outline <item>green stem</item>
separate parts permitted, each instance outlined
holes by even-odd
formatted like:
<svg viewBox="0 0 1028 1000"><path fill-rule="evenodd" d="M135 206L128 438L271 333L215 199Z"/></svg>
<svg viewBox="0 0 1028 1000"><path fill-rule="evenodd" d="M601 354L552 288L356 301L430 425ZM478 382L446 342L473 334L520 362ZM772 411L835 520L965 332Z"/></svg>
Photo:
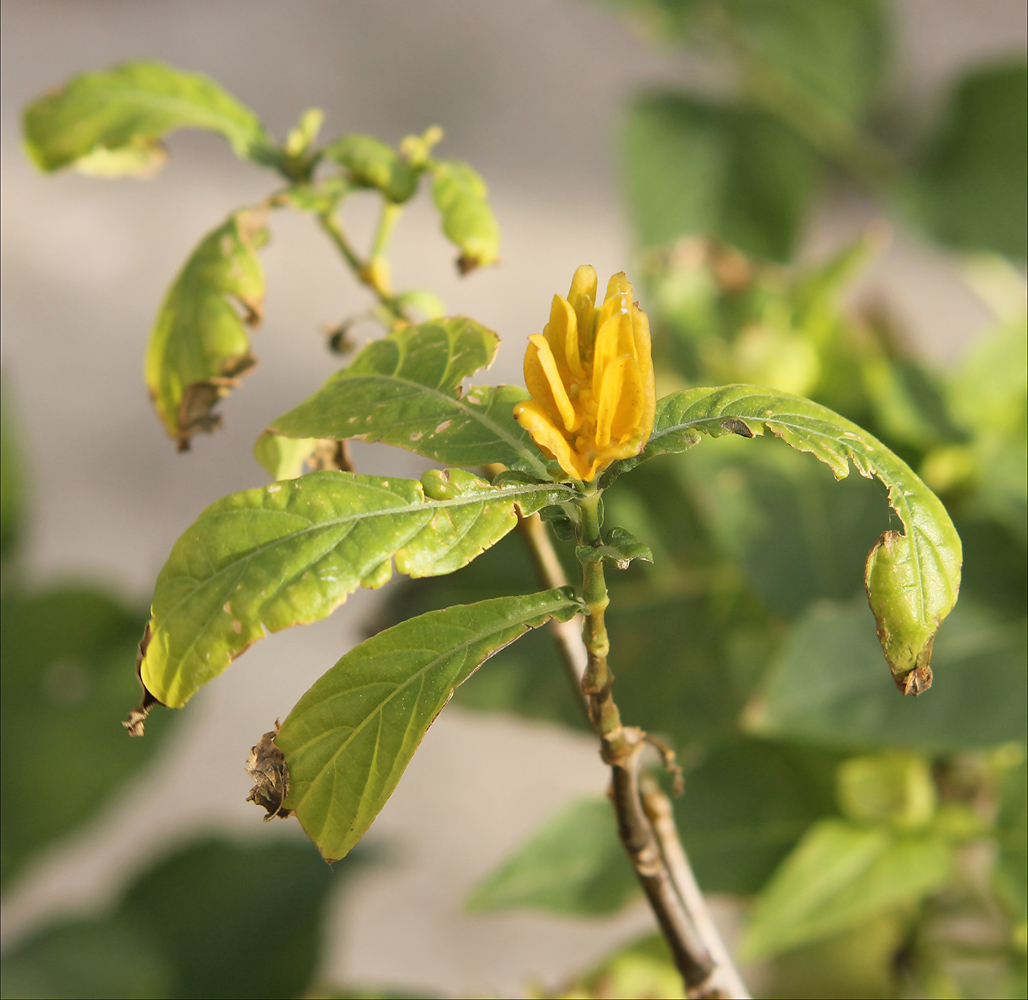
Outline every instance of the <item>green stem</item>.
<svg viewBox="0 0 1028 1000"><path fill-rule="evenodd" d="M340 221L334 212L329 211L318 214L318 220L321 227L331 240L359 281L372 291L389 315L394 325L409 322L409 318L394 297L383 276L386 272L384 266L385 262L383 257L374 258L366 263L362 261L350 243ZM395 223L395 218L390 222L386 222L386 214L384 210L375 243L385 227L386 231L382 239L383 247L388 238L388 232Z"/></svg>
<svg viewBox="0 0 1028 1000"><path fill-rule="evenodd" d="M373 261L383 258L390 239L402 212L402 206L384 199L377 229L373 239L370 258Z"/></svg>

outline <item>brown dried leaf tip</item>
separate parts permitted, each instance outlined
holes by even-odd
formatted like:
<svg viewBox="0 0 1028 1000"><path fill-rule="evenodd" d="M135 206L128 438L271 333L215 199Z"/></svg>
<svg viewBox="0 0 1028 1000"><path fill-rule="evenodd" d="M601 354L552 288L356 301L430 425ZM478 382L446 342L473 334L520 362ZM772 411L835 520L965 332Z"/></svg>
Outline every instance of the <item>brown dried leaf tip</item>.
<svg viewBox="0 0 1028 1000"><path fill-rule="evenodd" d="M247 773L256 781L246 800L266 809L265 822L277 817L285 818L292 815L294 811L281 807L289 791L289 779L288 766L280 749L273 742L280 729L280 724L277 719L274 730L265 733L259 743L252 748L245 766Z"/></svg>
<svg viewBox="0 0 1028 1000"><path fill-rule="evenodd" d="M131 710L128 719L122 723L131 737L141 737L145 735L145 721L153 705L163 705L146 687L141 678L141 666L152 636L151 627L148 621L138 647L136 663L136 673L143 690L143 696L139 706Z"/></svg>

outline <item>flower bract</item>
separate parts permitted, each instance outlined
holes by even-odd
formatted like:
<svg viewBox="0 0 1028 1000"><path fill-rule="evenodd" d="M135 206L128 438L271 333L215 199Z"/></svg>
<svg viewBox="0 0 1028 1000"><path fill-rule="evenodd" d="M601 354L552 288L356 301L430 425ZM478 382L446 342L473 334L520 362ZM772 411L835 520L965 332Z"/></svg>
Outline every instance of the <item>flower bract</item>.
<svg viewBox="0 0 1028 1000"><path fill-rule="evenodd" d="M597 274L590 265L577 268L567 298L555 295L544 333L530 336L524 363L524 377L531 399L515 405L514 414L546 456L557 461L564 473L576 480L590 483L612 462L639 454L653 429L655 394L648 319L633 298L633 287L622 271L610 279L602 305L596 309Z"/></svg>

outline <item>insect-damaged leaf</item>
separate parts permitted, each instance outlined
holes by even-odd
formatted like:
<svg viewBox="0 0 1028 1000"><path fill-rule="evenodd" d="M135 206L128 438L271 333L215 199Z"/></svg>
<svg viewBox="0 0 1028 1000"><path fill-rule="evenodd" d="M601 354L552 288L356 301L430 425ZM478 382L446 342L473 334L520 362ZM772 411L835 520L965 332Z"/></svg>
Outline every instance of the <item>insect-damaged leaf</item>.
<svg viewBox="0 0 1028 1000"><path fill-rule="evenodd" d="M461 273L467 273L477 267L493 263L498 259L500 234L493 212L487 200L487 186L478 173L463 161L438 161L433 168L433 199L441 215L445 235L462 252L456 263Z"/></svg>
<svg viewBox="0 0 1028 1000"><path fill-rule="evenodd" d="M239 384L240 377L255 365L246 326L255 327L260 320L264 294L264 274L255 250L267 240L263 211L245 209L231 215L226 222L206 236L186 262L165 296L148 344L145 362L145 378L159 416L181 451L187 449L191 435L217 427L221 418L211 412L217 402ZM234 303L243 308L242 318Z"/></svg>
<svg viewBox="0 0 1028 1000"><path fill-rule="evenodd" d="M905 694L920 694L931 685L930 655L936 631L957 600L962 557L961 541L942 503L901 459L863 429L825 407L804 398L758 386L738 385L717 388L697 388L674 393L657 402L653 433L641 455L613 466L607 480L649 457L688 450L705 434L712 436L732 433L747 437L762 434L765 426L794 449L810 453L830 467L837 480L848 476L851 463L865 477L877 476L889 489L889 500L907 531L886 531L868 554L864 580L883 650L898 688Z"/></svg>
<svg viewBox="0 0 1028 1000"><path fill-rule="evenodd" d="M499 598L430 612L385 630L355 647L313 685L289 714L275 740L288 763L290 792L283 806L293 810L326 859L340 859L358 842L391 794L427 730L456 687L469 677L487 658L523 634L553 618L566 622L581 609L568 590L559 589L531 595Z"/></svg>
<svg viewBox="0 0 1028 1000"><path fill-rule="evenodd" d="M37 166L49 172L72 164L84 172L112 176L152 173L164 160L159 138L180 127L209 129L223 134L240 157L266 162L273 144L256 115L206 76L179 70L157 62L132 62L99 72L82 74L29 105L24 112L25 147Z"/></svg>
<svg viewBox="0 0 1028 1000"><path fill-rule="evenodd" d="M431 470L422 482L335 472L320 472L227 496L206 509L176 543L156 583L149 637L140 665L140 677L147 691L165 706L180 708L201 686L214 678L250 645L268 633L326 617L359 586L378 588L391 577L393 560L398 571L416 578L447 574L467 564L515 527L516 507L529 514L543 505L571 499L570 489L552 484L519 484L495 488L467 472Z"/></svg>
<svg viewBox="0 0 1028 1000"><path fill-rule="evenodd" d="M546 464L512 415L515 403L528 397L524 388L512 386L476 386L463 396L460 387L464 379L492 362L499 342L496 334L468 318L457 317L404 328L365 346L349 366L336 374L312 397L271 424L272 433L295 438L355 438L398 446L444 464L472 467L496 461L546 477Z"/></svg>

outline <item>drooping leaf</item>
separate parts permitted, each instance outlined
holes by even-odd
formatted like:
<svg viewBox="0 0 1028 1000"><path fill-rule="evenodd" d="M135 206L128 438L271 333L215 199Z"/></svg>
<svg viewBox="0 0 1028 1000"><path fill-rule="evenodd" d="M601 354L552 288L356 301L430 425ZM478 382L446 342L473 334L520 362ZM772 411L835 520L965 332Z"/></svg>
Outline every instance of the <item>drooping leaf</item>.
<svg viewBox="0 0 1028 1000"><path fill-rule="evenodd" d="M401 203L410 199L416 191L420 177L420 171L383 142L371 136L355 134L343 137L329 144L323 151L323 156L339 163L355 183L379 189L390 201Z"/></svg>
<svg viewBox="0 0 1028 1000"><path fill-rule="evenodd" d="M962 250L990 250L1023 261L1028 251L1028 91L1028 66L1023 62L977 69L962 79L951 96L936 134L931 137L915 180L914 203L927 229L937 239Z"/></svg>
<svg viewBox="0 0 1028 1000"><path fill-rule="evenodd" d="M609 801L601 797L576 800L547 819L539 829L496 869L477 884L466 903L472 911L489 912L521 908L573 915L595 916L615 913L639 894L639 886L617 834L615 818Z"/></svg>
<svg viewBox="0 0 1028 1000"><path fill-rule="evenodd" d="M782 865L760 897L739 951L744 961L751 961L831 936L902 905L916 902L946 881L953 863L952 845L933 833L901 833L879 826L861 826L837 819L824 819L814 826Z"/></svg>
<svg viewBox="0 0 1028 1000"><path fill-rule="evenodd" d="M180 451L188 448L190 437L199 431L210 431L221 422L212 412L214 405L240 383L239 378L255 365L246 329L260 322L264 293L264 275L256 251L267 239L263 212L242 209L210 233L191 255L165 296L148 344L145 363L146 382L159 416L171 437L176 440ZM242 318L235 305L243 310Z"/></svg>
<svg viewBox="0 0 1028 1000"><path fill-rule="evenodd" d="M364 834L392 792L428 728L458 686L495 652L552 617L565 622L581 609L567 590L555 590L521 597L507 597L427 613L373 636L349 652L304 695L288 716L274 741L284 754L289 768L290 792L283 806L293 810L326 859L343 858Z"/></svg>
<svg viewBox="0 0 1028 1000"><path fill-rule="evenodd" d="M112 176L152 172L162 157L159 140L168 132L184 127L207 129L222 133L239 156L263 163L269 160L273 144L256 115L208 77L179 70L158 62L131 62L103 71L80 75L29 105L23 114L26 150L40 169L50 171L71 165Z"/></svg>
<svg viewBox="0 0 1028 1000"><path fill-rule="evenodd" d="M0 646L0 699L2 703L0 750L8 765L0 790L4 826L0 860L0 877L6 886L31 857L97 814L150 761L163 744L167 726L158 726L152 745L128 745L115 723L127 702L138 696L138 684L124 666L133 661L144 614L98 590L64 586L27 594L5 587L0 607L4 640Z"/></svg>
<svg viewBox="0 0 1028 1000"><path fill-rule="evenodd" d="M140 677L148 691L165 706L179 707L254 642L270 632L319 620L339 606L358 586L380 587L391 577L393 560L399 572L418 577L446 574L468 563L514 527L517 507L528 513L543 505L571 497L570 489L550 484L526 484L495 488L463 470L432 471L427 489L418 481L322 471L225 497L206 509L175 545L157 581Z"/></svg>
<svg viewBox="0 0 1028 1000"><path fill-rule="evenodd" d="M823 603L813 606L797 623L745 714L745 725L756 735L841 749L902 746L938 753L964 752L1028 738L1026 720L1028 697L1028 635L1024 619L1004 619L985 607L962 600L941 630L933 656L945 683L940 682L930 699L916 705L895 697L878 683L879 644L874 639L871 617L863 600L845 604Z"/></svg>
<svg viewBox="0 0 1028 1000"><path fill-rule="evenodd" d="M490 264L498 260L500 235L499 228L487 199L487 186L477 172L464 162L443 160L435 162L432 168L433 183L432 192L435 205L441 214L444 234L462 252L457 262L461 272L465 273L477 267Z"/></svg>
<svg viewBox="0 0 1028 1000"><path fill-rule="evenodd" d="M513 405L528 396L525 389L516 386L474 387L466 395L461 392L461 382L476 371L491 364L499 342L496 334L467 318L457 317L404 328L367 345L348 367L337 373L311 398L273 422L270 430L284 436L380 441L406 449L444 464L471 467L497 462L545 476L547 467L526 433L513 417Z"/></svg>
<svg viewBox="0 0 1028 1000"><path fill-rule="evenodd" d="M811 400L754 386L727 386L715 389L699 388L674 393L658 401L653 433L641 455L612 467L610 479L636 463L658 455L689 450L705 434L715 437L730 433L749 438L762 433L765 426L793 448L813 454L840 479L850 474L850 462L865 477L877 476L889 489L889 503L897 513L907 533L886 530L868 556L864 577L881 644L898 688L905 693L918 694L931 684L930 656L936 631L957 600L962 556L960 540L943 505L903 461L860 427Z"/></svg>
<svg viewBox="0 0 1028 1000"><path fill-rule="evenodd" d="M625 178L638 238L644 246L663 245L686 235L714 235L755 256L785 261L792 255L816 180L817 164L814 154L789 130L764 114L672 95L656 95L640 99L629 113L624 132Z"/></svg>

